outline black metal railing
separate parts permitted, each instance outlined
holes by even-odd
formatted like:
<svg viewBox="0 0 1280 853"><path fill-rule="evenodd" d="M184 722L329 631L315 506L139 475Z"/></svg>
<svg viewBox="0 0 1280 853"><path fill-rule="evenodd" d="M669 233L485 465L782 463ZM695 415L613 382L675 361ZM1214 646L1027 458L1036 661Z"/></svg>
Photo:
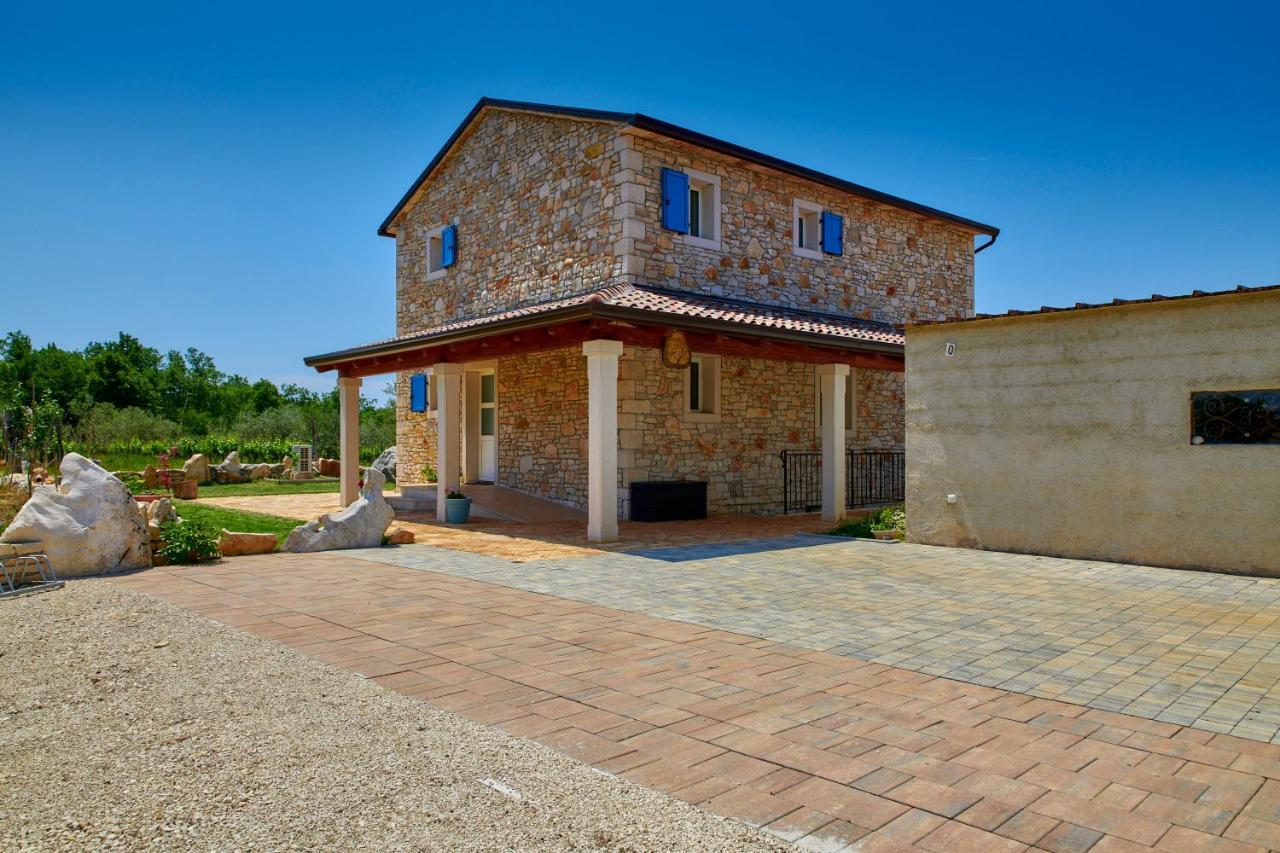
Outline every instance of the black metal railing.
<svg viewBox="0 0 1280 853"><path fill-rule="evenodd" d="M903 502L905 498L905 453L900 451L846 450L846 508L854 508ZM783 466L783 494L784 512L812 512L820 509L822 501L822 454L817 451L784 450L780 454Z"/></svg>

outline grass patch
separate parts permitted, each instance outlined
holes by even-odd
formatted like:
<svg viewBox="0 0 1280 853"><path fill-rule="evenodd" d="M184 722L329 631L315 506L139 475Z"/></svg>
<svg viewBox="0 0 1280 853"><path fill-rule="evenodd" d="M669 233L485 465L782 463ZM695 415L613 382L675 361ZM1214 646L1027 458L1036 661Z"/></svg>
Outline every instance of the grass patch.
<svg viewBox="0 0 1280 853"><path fill-rule="evenodd" d="M175 507L179 516L186 520L192 520L206 523L217 530L226 529L233 532L272 533L277 536L277 551L283 543L289 532L305 521L296 519L203 504L198 501L175 501Z"/></svg>
<svg viewBox="0 0 1280 853"><path fill-rule="evenodd" d="M843 519L836 527L828 531L828 535L856 538L874 538L869 517L864 517L859 519L847 518Z"/></svg>

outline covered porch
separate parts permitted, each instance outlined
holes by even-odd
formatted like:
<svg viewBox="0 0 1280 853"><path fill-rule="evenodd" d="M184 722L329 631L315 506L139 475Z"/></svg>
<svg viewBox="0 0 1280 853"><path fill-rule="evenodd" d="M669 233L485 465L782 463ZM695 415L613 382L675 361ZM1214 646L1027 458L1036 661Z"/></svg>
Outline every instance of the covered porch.
<svg viewBox="0 0 1280 853"><path fill-rule="evenodd" d="M821 520L828 525L845 516L849 488L847 450L858 411L845 397L858 394L850 376L894 376L899 389L903 362L900 332L872 321L623 284L487 317L466 320L386 341L306 359L315 370L337 371L342 413L342 503L354 500L359 474L358 404L363 377L397 372L403 395L424 394L404 408L425 416L422 443L437 473L436 515L443 519L445 493L466 483L493 482L584 510L587 541L606 544L619 538L619 518L628 518L632 483L656 480L707 480L713 511L770 514L782 512L783 451L814 453L820 465ZM776 508L760 495L776 488ZM870 428L863 442L881 438ZM887 405L901 406L900 390Z"/></svg>

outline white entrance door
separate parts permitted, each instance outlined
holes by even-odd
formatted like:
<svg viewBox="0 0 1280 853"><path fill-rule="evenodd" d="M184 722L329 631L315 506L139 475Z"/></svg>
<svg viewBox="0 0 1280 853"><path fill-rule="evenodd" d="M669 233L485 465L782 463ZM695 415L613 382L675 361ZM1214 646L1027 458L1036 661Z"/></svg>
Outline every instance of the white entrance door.
<svg viewBox="0 0 1280 853"><path fill-rule="evenodd" d="M482 373L480 377L480 479L491 482L496 480L496 398L495 375L493 369Z"/></svg>

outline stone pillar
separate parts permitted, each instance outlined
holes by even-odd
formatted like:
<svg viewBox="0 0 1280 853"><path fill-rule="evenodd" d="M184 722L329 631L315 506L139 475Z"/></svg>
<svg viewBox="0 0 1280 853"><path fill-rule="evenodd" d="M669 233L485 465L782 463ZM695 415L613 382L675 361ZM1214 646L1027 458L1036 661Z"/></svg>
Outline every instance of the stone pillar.
<svg viewBox="0 0 1280 853"><path fill-rule="evenodd" d="M337 381L339 393L340 415L340 442L339 446L340 468L340 501L343 507L348 506L357 499L359 492L358 488L360 464L359 454L360 446L359 423L361 378L340 376Z"/></svg>
<svg viewBox="0 0 1280 853"><path fill-rule="evenodd" d="M432 374L436 379L437 409L437 520L444 521L446 513L445 503L447 492L460 487L461 402L461 384L463 369L460 364L439 363L433 366Z"/></svg>
<svg viewBox="0 0 1280 853"><path fill-rule="evenodd" d="M846 501L845 404L846 386L850 368L847 364L824 364L817 367L820 382L822 435L822 519L827 522L837 522L844 517Z"/></svg>
<svg viewBox="0 0 1280 853"><path fill-rule="evenodd" d="M609 340L592 340L583 343L583 352L586 357L589 390L588 421L588 540L594 542L614 542L618 536L618 517L617 494L618 468L617 385L619 358L623 350L622 342Z"/></svg>

